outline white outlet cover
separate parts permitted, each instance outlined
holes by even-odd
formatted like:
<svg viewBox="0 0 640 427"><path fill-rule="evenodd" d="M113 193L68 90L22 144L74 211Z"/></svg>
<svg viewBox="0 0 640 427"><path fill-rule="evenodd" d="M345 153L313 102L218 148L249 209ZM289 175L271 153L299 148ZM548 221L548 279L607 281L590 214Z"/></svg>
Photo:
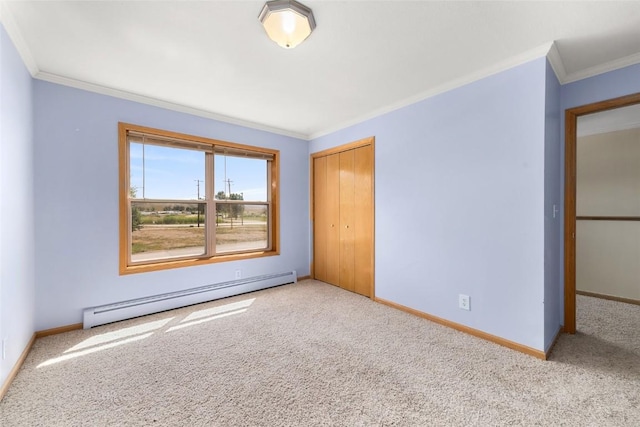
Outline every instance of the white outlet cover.
<svg viewBox="0 0 640 427"><path fill-rule="evenodd" d="M469 295L459 294L459 308L465 310L470 311L470 299Z"/></svg>

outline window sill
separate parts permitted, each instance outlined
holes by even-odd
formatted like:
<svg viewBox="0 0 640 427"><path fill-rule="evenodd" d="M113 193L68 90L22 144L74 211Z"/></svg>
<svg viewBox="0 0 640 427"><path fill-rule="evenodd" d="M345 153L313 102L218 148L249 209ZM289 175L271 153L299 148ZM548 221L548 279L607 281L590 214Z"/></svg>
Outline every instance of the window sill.
<svg viewBox="0 0 640 427"><path fill-rule="evenodd" d="M181 259L177 260L165 260L151 263L130 265L120 264L120 275L124 275L164 270L179 268L198 266L223 262L235 261L279 255L279 251L274 250L263 251L222 255L206 258Z"/></svg>

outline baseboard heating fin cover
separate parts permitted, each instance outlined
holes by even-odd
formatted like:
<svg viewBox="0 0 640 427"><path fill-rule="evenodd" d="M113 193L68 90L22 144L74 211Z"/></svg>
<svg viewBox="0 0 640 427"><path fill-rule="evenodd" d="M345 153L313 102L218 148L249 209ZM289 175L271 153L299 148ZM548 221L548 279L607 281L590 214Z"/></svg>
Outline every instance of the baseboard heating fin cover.
<svg viewBox="0 0 640 427"><path fill-rule="evenodd" d="M297 283L297 277L296 270L290 272L263 275L214 284L190 289L114 303L85 309L83 313L83 325L84 329L126 319L209 301L235 295L290 283Z"/></svg>

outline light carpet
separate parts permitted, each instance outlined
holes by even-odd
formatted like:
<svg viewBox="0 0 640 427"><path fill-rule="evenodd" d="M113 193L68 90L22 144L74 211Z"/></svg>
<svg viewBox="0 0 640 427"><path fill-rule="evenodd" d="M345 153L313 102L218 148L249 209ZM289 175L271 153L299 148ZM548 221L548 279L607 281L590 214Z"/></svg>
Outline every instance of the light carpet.
<svg viewBox="0 0 640 427"><path fill-rule="evenodd" d="M391 308L323 283L307 279L298 283L108 325L39 339L0 405L0 423L3 427L18 426L439 426L563 425L572 426L640 426L640 306L578 296L578 334L561 336L549 361L543 361Z"/></svg>

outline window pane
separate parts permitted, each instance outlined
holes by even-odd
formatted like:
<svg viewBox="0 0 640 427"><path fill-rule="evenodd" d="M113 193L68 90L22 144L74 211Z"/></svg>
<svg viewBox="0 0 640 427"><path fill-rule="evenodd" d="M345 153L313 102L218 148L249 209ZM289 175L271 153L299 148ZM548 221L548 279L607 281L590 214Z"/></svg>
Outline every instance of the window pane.
<svg viewBox="0 0 640 427"><path fill-rule="evenodd" d="M204 199L205 193L204 177L205 173L205 152L199 151L131 142L130 147L130 184L132 191L132 197L136 198L157 199L177 199L190 200Z"/></svg>
<svg viewBox="0 0 640 427"><path fill-rule="evenodd" d="M220 253L250 250L262 250L268 248L268 205L254 205L217 203L216 208L216 253Z"/></svg>
<svg viewBox="0 0 640 427"><path fill-rule="evenodd" d="M268 201L267 168L267 160L259 159L255 159L216 154L214 166L215 173L214 184L216 199L225 199L255 201Z"/></svg>
<svg viewBox="0 0 640 427"><path fill-rule="evenodd" d="M189 203L172 204L144 202L132 202L131 217L132 230L131 251L131 261L136 262L190 256L200 256L205 254L205 204Z"/></svg>

